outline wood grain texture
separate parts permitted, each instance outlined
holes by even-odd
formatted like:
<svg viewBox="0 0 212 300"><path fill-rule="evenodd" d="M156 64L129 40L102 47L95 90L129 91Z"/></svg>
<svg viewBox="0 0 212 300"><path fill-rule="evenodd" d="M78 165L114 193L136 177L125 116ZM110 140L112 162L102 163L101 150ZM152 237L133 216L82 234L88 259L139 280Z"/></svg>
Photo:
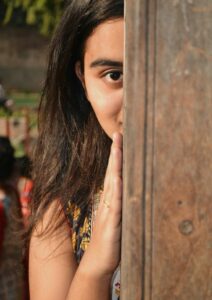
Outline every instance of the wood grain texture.
<svg viewBox="0 0 212 300"><path fill-rule="evenodd" d="M212 90L211 86L212 80L212 28L211 24L212 14L211 0L197 1L171 1L159 0L157 6L156 92L155 99L155 125L154 174L154 219L153 258L152 299L172 300L207 300L212 299Z"/></svg>
<svg viewBox="0 0 212 300"><path fill-rule="evenodd" d="M143 184L144 176L143 171L144 167L143 162L144 151L143 146L144 141L145 113L145 106L143 102L141 107L140 103L135 100L139 97L145 102L145 46L141 44L145 40L144 19L139 17L144 15L144 3L141 4L137 1L133 0L132 3L126 0L126 38L127 44L126 48L125 75L125 114L124 118L127 117L124 121L124 176L123 174L124 184L123 215L123 226L122 230L123 234L122 242L121 287L121 299L125 300L130 298L141 299L142 295L142 280L141 275L143 272L143 263L144 255L143 251L144 227L144 215L142 211L142 196L144 188ZM138 126L134 126L136 122ZM138 151L134 151L135 147ZM138 43L135 43L135 38Z"/></svg>
<svg viewBox="0 0 212 300"><path fill-rule="evenodd" d="M155 63L149 59L149 53L154 58L155 10L155 1L134 1L126 1L126 49L125 72L125 99L124 106L125 110L124 121L125 130L124 139L124 177L123 222L122 257L121 299L127 300L132 299L144 299L145 294L150 294L151 288L151 262L152 214L152 203L151 199L152 189L153 138L154 92L154 73Z"/></svg>
<svg viewBox="0 0 212 300"><path fill-rule="evenodd" d="M126 0L126 52L125 75L125 97L124 174L123 232L122 251L122 293L121 300L207 300L212 299L212 109L212 28L211 24L212 14L211 0L148 0Z"/></svg>

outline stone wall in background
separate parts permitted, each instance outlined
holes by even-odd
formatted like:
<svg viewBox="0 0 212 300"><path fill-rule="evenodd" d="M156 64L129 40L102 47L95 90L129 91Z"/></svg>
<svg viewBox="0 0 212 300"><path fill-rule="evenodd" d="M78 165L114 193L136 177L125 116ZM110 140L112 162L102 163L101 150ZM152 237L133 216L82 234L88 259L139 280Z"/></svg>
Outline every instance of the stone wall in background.
<svg viewBox="0 0 212 300"><path fill-rule="evenodd" d="M20 28L0 27L0 77L3 81L3 84L6 90L14 90L30 92L35 92L40 91L42 86L45 74L47 61L47 54L49 39L42 36L33 29L29 28Z"/></svg>

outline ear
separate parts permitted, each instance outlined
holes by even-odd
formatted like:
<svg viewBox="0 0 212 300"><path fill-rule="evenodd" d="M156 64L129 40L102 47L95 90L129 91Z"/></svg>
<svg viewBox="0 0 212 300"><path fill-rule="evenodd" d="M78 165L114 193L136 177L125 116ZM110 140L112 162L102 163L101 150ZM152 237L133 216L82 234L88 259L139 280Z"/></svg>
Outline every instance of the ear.
<svg viewBox="0 0 212 300"><path fill-rule="evenodd" d="M85 88L85 84L84 75L82 72L81 62L79 61L77 61L75 65L75 72L79 80L80 80L83 87L86 92Z"/></svg>

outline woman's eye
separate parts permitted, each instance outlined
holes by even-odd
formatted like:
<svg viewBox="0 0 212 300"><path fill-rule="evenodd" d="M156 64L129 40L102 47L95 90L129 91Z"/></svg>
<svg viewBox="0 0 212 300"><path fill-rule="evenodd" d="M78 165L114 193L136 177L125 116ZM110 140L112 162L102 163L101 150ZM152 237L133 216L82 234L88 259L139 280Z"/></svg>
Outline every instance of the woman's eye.
<svg viewBox="0 0 212 300"><path fill-rule="evenodd" d="M105 76L108 81L113 82L118 82L122 81L123 74L121 73L123 72L115 71L113 72L108 72Z"/></svg>

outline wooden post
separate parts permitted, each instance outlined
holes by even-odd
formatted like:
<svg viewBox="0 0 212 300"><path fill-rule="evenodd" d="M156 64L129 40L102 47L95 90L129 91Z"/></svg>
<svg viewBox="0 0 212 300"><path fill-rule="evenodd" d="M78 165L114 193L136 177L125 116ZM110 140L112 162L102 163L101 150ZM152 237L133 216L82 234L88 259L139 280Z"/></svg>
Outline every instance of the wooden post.
<svg viewBox="0 0 212 300"><path fill-rule="evenodd" d="M212 8L210 0L125 0L126 18L125 98L124 106L125 110L124 159L124 183L121 280L121 300L212 300L212 105L212 28L211 24Z"/></svg>

